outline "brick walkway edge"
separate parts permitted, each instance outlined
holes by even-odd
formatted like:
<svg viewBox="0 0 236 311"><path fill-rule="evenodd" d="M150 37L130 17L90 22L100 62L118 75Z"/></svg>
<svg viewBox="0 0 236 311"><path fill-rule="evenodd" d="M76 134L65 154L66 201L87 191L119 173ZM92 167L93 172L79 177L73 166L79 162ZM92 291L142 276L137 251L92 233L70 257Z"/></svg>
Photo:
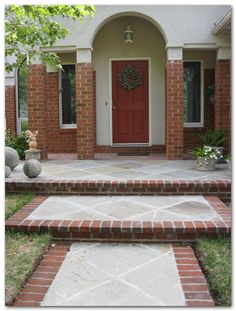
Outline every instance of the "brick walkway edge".
<svg viewBox="0 0 236 311"><path fill-rule="evenodd" d="M206 280L202 272L197 259L192 248L190 246L172 245L179 275L186 302L186 306L191 307L210 307L214 306L214 302L209 292Z"/></svg>
<svg viewBox="0 0 236 311"><path fill-rule="evenodd" d="M56 244L52 244L49 250L26 284L23 289L17 297L14 303L13 302L13 307L39 307L50 286L59 270L70 247L70 243L59 242Z"/></svg>

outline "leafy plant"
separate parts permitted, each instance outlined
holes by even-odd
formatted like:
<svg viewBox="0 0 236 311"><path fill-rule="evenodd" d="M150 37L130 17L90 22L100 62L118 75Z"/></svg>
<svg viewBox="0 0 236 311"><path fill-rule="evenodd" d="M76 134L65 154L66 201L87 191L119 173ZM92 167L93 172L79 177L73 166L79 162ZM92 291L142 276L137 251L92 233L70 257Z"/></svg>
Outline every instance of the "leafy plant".
<svg viewBox="0 0 236 311"><path fill-rule="evenodd" d="M28 149L28 145L26 140L25 133L23 132L19 135L17 135L9 130L6 130L5 137L5 146L11 147L17 151L21 160L23 160L25 155L24 152L24 151Z"/></svg>
<svg viewBox="0 0 236 311"><path fill-rule="evenodd" d="M219 151L212 148L199 147L190 151L190 152L193 156L198 158L199 157L206 158L204 159L209 158L217 159L222 156L221 155Z"/></svg>
<svg viewBox="0 0 236 311"><path fill-rule="evenodd" d="M6 57L5 68L8 73L15 68L19 68L26 56L30 64L34 56L37 56L45 62L58 67L61 68L60 59L56 53L42 51L41 47L51 47L59 39L64 39L69 32L69 30L60 23L56 21L56 17L60 16L64 18L69 18L80 21L85 17L89 15L93 16L96 8L92 5L7 5L5 9L5 53ZM14 60L12 63L12 57L7 57L14 55Z"/></svg>
<svg viewBox="0 0 236 311"><path fill-rule="evenodd" d="M225 130L208 130L207 133L203 135L199 135L204 145L218 147L223 146L225 138Z"/></svg>

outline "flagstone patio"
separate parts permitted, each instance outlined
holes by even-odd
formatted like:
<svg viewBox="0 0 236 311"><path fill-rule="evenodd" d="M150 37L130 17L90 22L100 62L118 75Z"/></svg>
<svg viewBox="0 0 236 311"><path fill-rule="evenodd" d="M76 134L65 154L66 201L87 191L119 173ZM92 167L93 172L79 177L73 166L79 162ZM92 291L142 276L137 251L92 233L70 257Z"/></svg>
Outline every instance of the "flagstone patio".
<svg viewBox="0 0 236 311"><path fill-rule="evenodd" d="M195 161L191 160L177 160L173 161L167 160L118 160L72 160L68 161L56 160L41 161L42 168L42 172L36 180L45 180L49 179L58 180L68 179L72 180L88 180L92 181L97 180L110 180L114 181L137 180L201 180L230 180L231 176L231 171L228 169L226 164L218 164L215 171L198 171L195 167ZM23 161L18 165L7 180L28 180L30 179L23 174Z"/></svg>

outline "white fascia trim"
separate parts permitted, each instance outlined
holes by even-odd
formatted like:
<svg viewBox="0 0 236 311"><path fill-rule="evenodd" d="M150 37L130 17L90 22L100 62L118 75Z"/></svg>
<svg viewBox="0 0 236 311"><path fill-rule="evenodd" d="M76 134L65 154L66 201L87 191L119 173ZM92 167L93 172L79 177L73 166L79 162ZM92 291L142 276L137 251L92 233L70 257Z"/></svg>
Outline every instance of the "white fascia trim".
<svg viewBox="0 0 236 311"><path fill-rule="evenodd" d="M52 47L49 47L41 48L42 51L49 52L60 52L58 53L62 52L64 53L75 52L76 50L76 46L56 46Z"/></svg>
<svg viewBox="0 0 236 311"><path fill-rule="evenodd" d="M218 23L216 23L212 31L212 33L216 35L220 33L220 32L224 30L224 28L228 26L228 25L231 21L232 15L232 9L230 9L222 18Z"/></svg>
<svg viewBox="0 0 236 311"><path fill-rule="evenodd" d="M215 50L217 48L217 44L215 43L201 43L203 44L199 43L187 43L185 44L184 45L184 49L210 49Z"/></svg>

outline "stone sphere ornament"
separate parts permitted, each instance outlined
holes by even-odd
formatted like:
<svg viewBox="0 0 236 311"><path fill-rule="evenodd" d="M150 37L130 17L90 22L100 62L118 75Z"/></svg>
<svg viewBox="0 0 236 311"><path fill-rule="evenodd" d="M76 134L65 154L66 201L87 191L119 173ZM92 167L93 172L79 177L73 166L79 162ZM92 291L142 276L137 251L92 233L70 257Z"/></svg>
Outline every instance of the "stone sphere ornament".
<svg viewBox="0 0 236 311"><path fill-rule="evenodd" d="M5 166L11 167L10 168L12 171L19 163L19 157L18 152L14 149L10 147L5 147Z"/></svg>
<svg viewBox="0 0 236 311"><path fill-rule="evenodd" d="M39 176L41 172L41 166L40 162L34 159L31 159L26 161L23 167L23 171L26 176L30 178L35 178Z"/></svg>
<svg viewBox="0 0 236 311"><path fill-rule="evenodd" d="M5 178L8 178L10 176L11 172L11 171L10 167L6 166L5 167Z"/></svg>

